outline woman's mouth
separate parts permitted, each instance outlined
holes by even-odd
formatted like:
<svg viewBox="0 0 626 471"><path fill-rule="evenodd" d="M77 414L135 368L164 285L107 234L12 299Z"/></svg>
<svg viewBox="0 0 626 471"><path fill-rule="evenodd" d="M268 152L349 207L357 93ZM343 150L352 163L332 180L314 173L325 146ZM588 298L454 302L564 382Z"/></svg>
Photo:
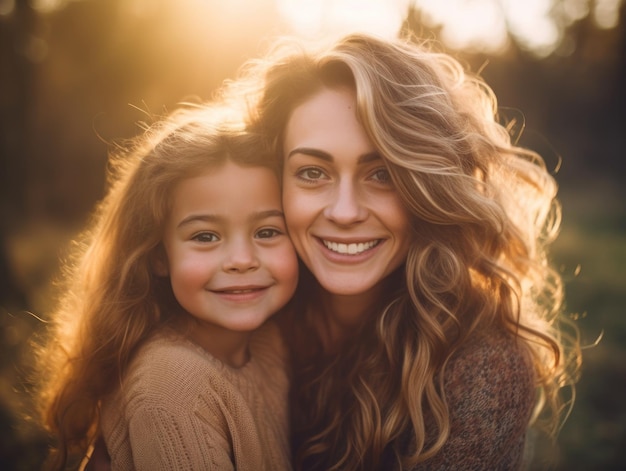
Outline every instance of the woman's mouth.
<svg viewBox="0 0 626 471"><path fill-rule="evenodd" d="M365 242L353 243L340 243L321 239L324 246L328 249L336 253L344 255L357 255L362 253L373 248L378 245L382 241L378 239Z"/></svg>

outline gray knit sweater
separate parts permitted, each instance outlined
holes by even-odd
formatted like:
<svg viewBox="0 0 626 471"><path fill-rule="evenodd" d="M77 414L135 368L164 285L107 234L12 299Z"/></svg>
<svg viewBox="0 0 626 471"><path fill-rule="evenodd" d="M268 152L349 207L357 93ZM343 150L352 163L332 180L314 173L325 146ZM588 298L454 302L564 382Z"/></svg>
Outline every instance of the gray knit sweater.
<svg viewBox="0 0 626 471"><path fill-rule="evenodd" d="M535 391L534 372L529 353L511 335L496 331L489 331L477 336L455 354L445 370L444 387L450 414L451 429L449 438L438 454L431 459L413 468L412 471L508 471L522 469L529 457L525 455L525 439L535 401Z"/></svg>

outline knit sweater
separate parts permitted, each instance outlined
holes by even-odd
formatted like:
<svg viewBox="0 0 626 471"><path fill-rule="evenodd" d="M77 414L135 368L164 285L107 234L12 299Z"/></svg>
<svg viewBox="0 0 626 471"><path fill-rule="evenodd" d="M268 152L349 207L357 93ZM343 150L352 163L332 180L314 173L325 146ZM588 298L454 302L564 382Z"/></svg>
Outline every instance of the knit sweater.
<svg viewBox="0 0 626 471"><path fill-rule="evenodd" d="M483 471L509 471L523 468L530 457L525 453L525 441L531 415L535 401L535 389L534 372L529 353L522 347L521 342L510 335L497 331L489 331L478 335L456 353L449 362L444 374L444 387L450 414L450 435L443 447L434 457L414 467L411 471ZM382 469L393 469L391 465Z"/></svg>
<svg viewBox="0 0 626 471"><path fill-rule="evenodd" d="M251 360L239 369L230 368L187 339L169 330L159 334L144 344L133 358L119 390L103 404L101 427L110 457L112 470L252 470L291 470L288 440L287 409L288 381L285 362L286 353L277 328L273 323L269 323L253 334L250 346Z"/></svg>

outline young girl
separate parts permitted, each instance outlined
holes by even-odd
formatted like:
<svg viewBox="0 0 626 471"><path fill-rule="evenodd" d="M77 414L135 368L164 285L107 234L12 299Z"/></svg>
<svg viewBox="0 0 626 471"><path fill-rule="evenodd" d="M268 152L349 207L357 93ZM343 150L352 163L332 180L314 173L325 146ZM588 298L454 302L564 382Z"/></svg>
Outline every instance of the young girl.
<svg viewBox="0 0 626 471"><path fill-rule="evenodd" d="M40 354L46 381L42 394L46 426L59 438L51 466L62 470L73 457L82 457L100 429L111 457L111 469L199 469L278 470L290 468L286 406L288 382L284 366L284 353L275 324L264 322L290 299L297 284L297 259L285 229L275 160L264 151L259 137L242 132L222 118L217 108L182 109L151 128L133 143L130 153L112 161L112 183L71 263L67 263L64 291L52 322L51 338Z"/></svg>

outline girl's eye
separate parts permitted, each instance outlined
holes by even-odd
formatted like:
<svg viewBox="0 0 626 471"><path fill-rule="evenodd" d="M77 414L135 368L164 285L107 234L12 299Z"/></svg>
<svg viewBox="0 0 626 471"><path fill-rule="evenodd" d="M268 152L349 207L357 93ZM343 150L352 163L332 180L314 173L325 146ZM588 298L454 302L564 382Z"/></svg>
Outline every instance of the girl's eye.
<svg viewBox="0 0 626 471"><path fill-rule="evenodd" d="M313 167L310 167L299 170L296 175L301 179L307 181L317 181L323 179L325 176L324 172L321 169Z"/></svg>
<svg viewBox="0 0 626 471"><path fill-rule="evenodd" d="M209 232L203 232L195 234L192 238L192 240L197 242L206 243L215 242L219 240L219 238L216 234Z"/></svg>
<svg viewBox="0 0 626 471"><path fill-rule="evenodd" d="M373 172L371 178L376 181L380 183L388 184L391 182L391 178L389 172L386 168L380 168Z"/></svg>
<svg viewBox="0 0 626 471"><path fill-rule="evenodd" d="M276 229L272 228L265 228L260 230L256 232L256 237L262 239L267 239L275 237L282 234L282 232Z"/></svg>

